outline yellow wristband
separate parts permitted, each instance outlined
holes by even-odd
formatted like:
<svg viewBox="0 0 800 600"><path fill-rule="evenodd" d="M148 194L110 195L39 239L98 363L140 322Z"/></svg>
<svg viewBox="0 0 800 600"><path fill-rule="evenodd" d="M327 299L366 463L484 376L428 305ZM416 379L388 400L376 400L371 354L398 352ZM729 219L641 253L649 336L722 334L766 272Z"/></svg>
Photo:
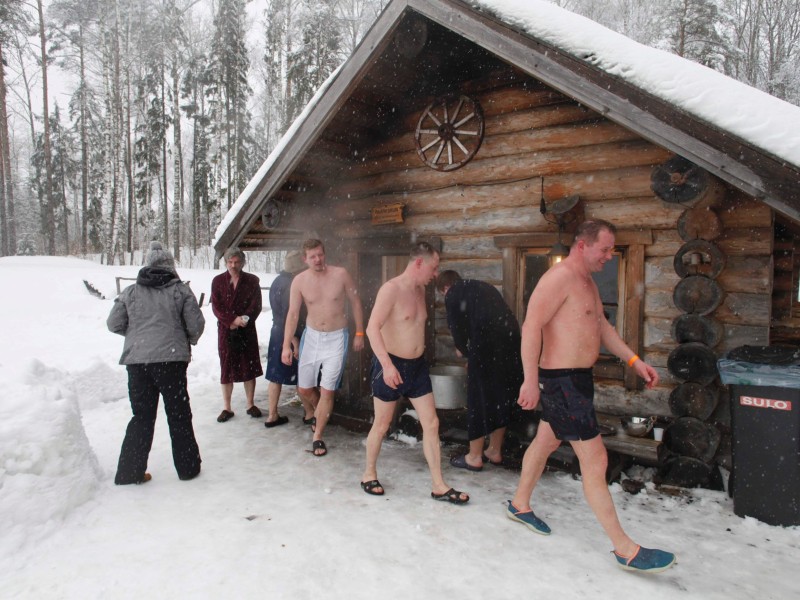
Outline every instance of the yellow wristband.
<svg viewBox="0 0 800 600"><path fill-rule="evenodd" d="M364 332L355 332L355 336L359 336L363 337L365 335Z"/></svg>
<svg viewBox="0 0 800 600"><path fill-rule="evenodd" d="M634 363L638 360L640 360L640 358L638 355L634 355L629 359L627 363L629 367L632 367Z"/></svg>

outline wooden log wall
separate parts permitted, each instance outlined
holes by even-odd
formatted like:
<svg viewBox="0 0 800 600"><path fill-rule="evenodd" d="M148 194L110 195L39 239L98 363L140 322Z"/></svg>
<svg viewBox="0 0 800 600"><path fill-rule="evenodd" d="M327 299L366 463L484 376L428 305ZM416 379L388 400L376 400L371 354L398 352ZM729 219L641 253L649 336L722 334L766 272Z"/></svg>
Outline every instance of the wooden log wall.
<svg viewBox="0 0 800 600"><path fill-rule="evenodd" d="M675 227L684 207L659 200L650 189L651 170L674 155L534 81L482 91L478 96L486 118L485 141L474 159L462 168L444 173L426 167L416 154L412 133L420 113L403 116L396 136L362 154L360 163L346 168L321 203L302 211L311 226L338 240L375 239L411 232L412 239L439 236L442 241L441 269L456 269L466 278L478 278L501 288L503 283L503 251L493 242L496 235L556 232L555 226L544 219L539 210L542 193L548 203L576 193L583 201L586 218L605 218L623 230L650 230L653 242L644 248L643 324L640 354L658 370L661 382L656 391L627 392L619 381L598 385L598 409L620 415L669 415L668 395L678 382L666 369L668 353L676 346L670 335L671 321L682 313L671 300L678 279L672 260L683 243ZM715 206L725 233L716 241L729 260L719 282L725 292L725 300L712 316L724 325L725 338L715 350L720 354L743 343L768 344L772 287L772 212L766 205L727 187ZM456 361L440 300L436 316L436 360L444 362ZM405 204L405 223L372 226L369 213L373 207L399 202Z"/></svg>

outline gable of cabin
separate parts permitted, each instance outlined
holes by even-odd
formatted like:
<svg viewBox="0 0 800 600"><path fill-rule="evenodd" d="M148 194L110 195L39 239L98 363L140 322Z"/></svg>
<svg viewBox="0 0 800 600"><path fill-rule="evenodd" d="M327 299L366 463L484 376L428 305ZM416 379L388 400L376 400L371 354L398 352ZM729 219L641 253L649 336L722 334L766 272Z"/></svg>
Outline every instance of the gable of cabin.
<svg viewBox="0 0 800 600"><path fill-rule="evenodd" d="M638 128L635 117L648 107L663 114L664 104L642 95L627 114L624 101L604 111L585 97L598 85L596 74L581 95L564 91L581 87L580 79L559 86L550 74L505 58L435 20L392 2L382 31L368 37L370 60L346 64L331 88L288 142L285 151L254 183L249 207L221 237L220 245L237 243L244 249L294 249L308 236L324 240L330 263L345 265L357 281L367 318L380 284L404 268L410 242L422 239L434 242L441 251L441 269L455 269L463 276L495 284L522 323L527 298L539 275L551 262L548 252L557 241L568 242L577 220L601 218L617 225L617 251L612 275L601 282L607 313L628 345L658 370L661 382L654 390L643 390L632 371L613 356L602 357L595 371L597 409L612 414L676 417L670 398L687 380L671 361L686 339L676 339L675 324L695 306L714 334L710 348L715 358L742 344L765 345L776 339L792 340L800 309L797 305L796 219L797 169L759 155L759 177L727 162L726 156L743 156L753 151L703 123L686 124L700 139L682 146L661 127ZM463 98L481 109L485 136L473 158L454 170L436 170L423 162L419 149L429 140L421 135L423 117L445 98ZM368 421L372 405L369 384L369 349L351 357L336 409L341 417ZM684 202L667 201L654 190L654 175L679 156L704 166L695 196ZM437 364L457 364L441 301L430 290L426 358ZM729 418L721 389L713 382L703 384L704 394L713 396L712 419L725 425ZM696 236L713 249L700 252L697 265L684 250ZM688 274L713 272L711 287L685 285ZM401 223L377 219L375 210L400 206ZM574 204L560 229L552 208L568 200ZM707 379L709 367L702 352L692 377ZM701 233L686 233L687 212ZM465 157L453 149L455 163Z"/></svg>

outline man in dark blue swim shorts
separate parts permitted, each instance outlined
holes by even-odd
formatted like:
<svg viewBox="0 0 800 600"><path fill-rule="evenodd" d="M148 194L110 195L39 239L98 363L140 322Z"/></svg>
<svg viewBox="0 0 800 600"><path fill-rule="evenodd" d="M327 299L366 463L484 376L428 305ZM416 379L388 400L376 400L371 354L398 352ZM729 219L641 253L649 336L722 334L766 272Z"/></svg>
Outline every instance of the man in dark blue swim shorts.
<svg viewBox="0 0 800 600"><path fill-rule="evenodd" d="M404 359L389 354L391 360L403 381L395 388L388 386L383 379L383 368L376 356L372 356L371 385L373 396L385 402L390 402L398 400L402 397L419 398L432 393L432 388L427 361L422 356L415 359Z"/></svg>
<svg viewBox="0 0 800 600"><path fill-rule="evenodd" d="M635 543L622 528L606 482L607 454L599 432L593 404L593 386L591 369L598 358L601 346L609 353L615 355L652 388L658 383L658 374L627 345L604 315L603 306L592 273L599 272L612 257L615 247L615 227L606 221L590 220L579 224L568 256L548 270L540 279L530 297L522 330L521 350L524 375L518 402L523 409L532 410L541 402L543 415L535 437L524 456L518 488L506 511L508 518L521 523L536 533L547 535L551 532L546 523L535 515L530 505L532 493L544 470L548 456L567 440L579 460L584 496L613 545L616 563L623 569L654 573L667 569L675 563L675 555L661 550L644 548Z"/></svg>
<svg viewBox="0 0 800 600"><path fill-rule="evenodd" d="M599 435L599 427L593 403L594 393L592 368L547 369L539 368L539 386L541 394L542 419L550 425L557 439L566 441L579 440L589 440Z"/></svg>
<svg viewBox="0 0 800 600"><path fill-rule="evenodd" d="M377 461L383 441L392 423L397 400L404 396L409 399L417 414L423 433L422 446L432 479L431 498L460 505L468 502L470 496L447 485L442 475L438 417L436 413L428 367L424 357L427 311L424 287L436 277L439 261L438 252L429 244L420 241L412 249L406 269L399 275L384 283L378 291L366 331L374 356L372 364L372 383L374 418L366 443L366 465L361 481L362 490L371 495L383 495L385 491L377 476Z"/></svg>

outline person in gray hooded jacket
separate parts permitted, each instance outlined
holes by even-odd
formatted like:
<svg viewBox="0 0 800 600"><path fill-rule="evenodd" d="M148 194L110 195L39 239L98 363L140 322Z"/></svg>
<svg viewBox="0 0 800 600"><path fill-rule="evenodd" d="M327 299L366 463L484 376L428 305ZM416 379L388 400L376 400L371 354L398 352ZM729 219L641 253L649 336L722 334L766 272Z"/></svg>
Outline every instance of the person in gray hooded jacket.
<svg viewBox="0 0 800 600"><path fill-rule="evenodd" d="M128 388L133 416L129 422L121 449L115 481L119 485L147 482L151 478L146 469L154 433L159 394L163 396L172 444L173 461L180 480L190 480L200 473L201 459L192 424L192 415L187 388L186 372L191 355L190 346L196 344L203 332L205 321L193 292L177 275L173 258L158 242L153 241L146 259L146 265L139 271L135 285L129 286L117 297L107 321L108 330L126 337L120 363L126 365L128 373Z"/></svg>

